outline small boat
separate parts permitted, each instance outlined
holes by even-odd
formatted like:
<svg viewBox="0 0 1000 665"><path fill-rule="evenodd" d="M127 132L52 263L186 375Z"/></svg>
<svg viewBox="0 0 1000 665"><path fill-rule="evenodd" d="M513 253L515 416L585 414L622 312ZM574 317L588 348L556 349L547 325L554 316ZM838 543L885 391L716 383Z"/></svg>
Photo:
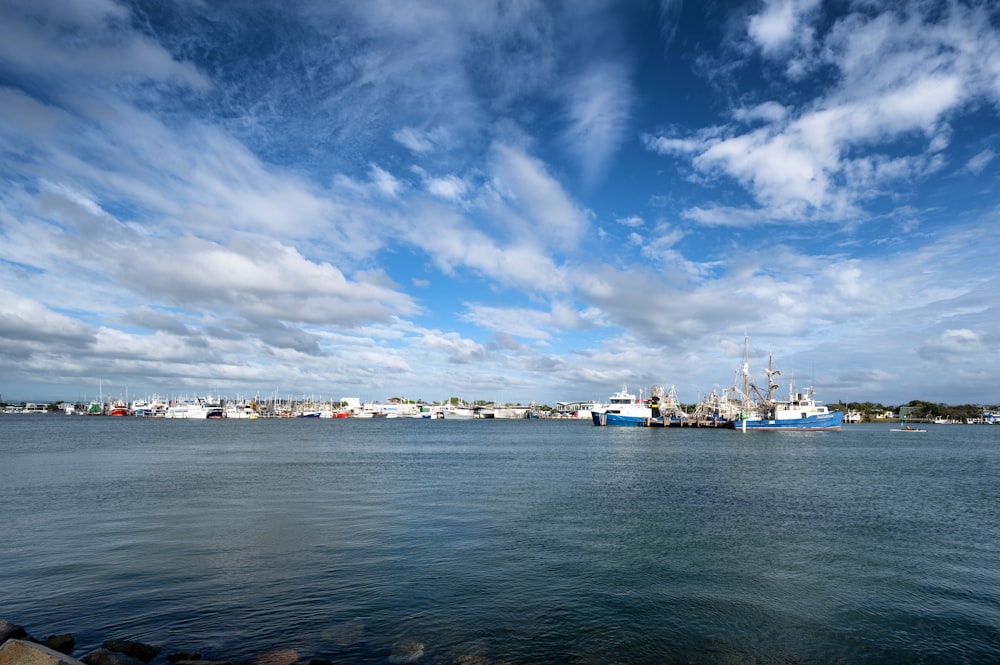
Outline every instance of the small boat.
<svg viewBox="0 0 1000 665"><path fill-rule="evenodd" d="M906 407L900 407L900 420L899 427L890 429L891 432L898 432L915 433L926 432L927 429L915 428L905 423L905 417Z"/></svg>
<svg viewBox="0 0 1000 665"><path fill-rule="evenodd" d="M591 412L592 419L595 426L629 426L633 427L646 426L654 422L662 423L663 418L659 416L659 404L653 407L648 403L628 392L627 386L623 386L622 390L616 392L610 396L607 404L601 405L595 405Z"/></svg>
<svg viewBox="0 0 1000 665"><path fill-rule="evenodd" d="M125 401L121 399L114 401L111 406L108 415L120 417L129 415L129 410Z"/></svg>

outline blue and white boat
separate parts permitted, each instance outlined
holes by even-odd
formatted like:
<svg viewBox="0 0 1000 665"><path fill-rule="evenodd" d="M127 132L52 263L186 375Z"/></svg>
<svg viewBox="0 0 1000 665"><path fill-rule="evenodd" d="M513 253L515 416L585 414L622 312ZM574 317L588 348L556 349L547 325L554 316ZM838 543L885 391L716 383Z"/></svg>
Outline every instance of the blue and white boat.
<svg viewBox="0 0 1000 665"><path fill-rule="evenodd" d="M790 398L786 400L771 399L769 403L760 404L757 408L742 412L734 422L735 428L743 430L826 431L840 431L842 427L843 411L830 411L827 407L816 402L812 388L807 389L807 393L794 393L790 384Z"/></svg>
<svg viewBox="0 0 1000 665"><path fill-rule="evenodd" d="M766 398L749 380L748 348L746 349L743 370L745 386L744 391L744 408L733 422L734 427L743 431L754 430L798 431L838 431L842 430L843 412L830 410L816 401L813 388L808 388L805 393L795 393L793 384L789 381L789 398L784 400L774 398L775 391L778 387L773 378L781 373L773 367L773 358L771 358L767 369L768 379L768 388ZM754 403L750 399L751 388L760 398Z"/></svg>
<svg viewBox="0 0 1000 665"><path fill-rule="evenodd" d="M615 393L610 397L607 404L596 405L591 410L594 426L646 426L655 421L662 423L662 419L659 415L658 407L654 410L651 406L628 391L624 385L622 390Z"/></svg>

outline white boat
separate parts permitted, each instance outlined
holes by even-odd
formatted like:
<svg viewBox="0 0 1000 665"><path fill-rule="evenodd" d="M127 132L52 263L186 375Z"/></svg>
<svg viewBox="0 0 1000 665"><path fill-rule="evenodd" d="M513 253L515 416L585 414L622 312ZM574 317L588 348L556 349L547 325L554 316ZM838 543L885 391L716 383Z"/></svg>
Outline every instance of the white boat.
<svg viewBox="0 0 1000 665"><path fill-rule="evenodd" d="M137 399L133 400L130 406L130 413L135 416L140 417L163 417L169 406L160 398L155 396L148 400L142 399Z"/></svg>
<svg viewBox="0 0 1000 665"><path fill-rule="evenodd" d="M595 405L591 412L594 426L644 426L654 422L662 422L662 418L658 416L658 405L656 412L644 401L628 391L627 386L623 386L622 390L611 395L606 405Z"/></svg>
<svg viewBox="0 0 1000 665"><path fill-rule="evenodd" d="M556 410L558 417L562 418L586 420L592 420L592 413L595 408L599 408L604 405L591 400L583 400L571 402L556 402Z"/></svg>
<svg viewBox="0 0 1000 665"><path fill-rule="evenodd" d="M441 411L441 417L444 419L474 419L478 417L475 409L466 405L446 404Z"/></svg>
<svg viewBox="0 0 1000 665"><path fill-rule="evenodd" d="M224 417L228 419L256 419L260 416L251 404L236 402L228 402L224 409Z"/></svg>
<svg viewBox="0 0 1000 665"><path fill-rule="evenodd" d="M200 397L193 400L184 400L170 405L164 414L164 418L177 419L215 419L222 418L224 413L223 408L217 400L210 400Z"/></svg>

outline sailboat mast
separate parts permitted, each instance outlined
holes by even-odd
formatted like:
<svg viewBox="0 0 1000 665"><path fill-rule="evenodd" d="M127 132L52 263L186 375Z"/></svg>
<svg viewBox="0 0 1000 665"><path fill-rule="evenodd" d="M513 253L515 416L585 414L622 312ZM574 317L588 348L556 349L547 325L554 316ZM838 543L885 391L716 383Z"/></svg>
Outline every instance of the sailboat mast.
<svg viewBox="0 0 1000 665"><path fill-rule="evenodd" d="M748 336L745 334L745 353L743 369L744 383L744 407L748 409L750 405L749 388L749 366L748 343Z"/></svg>

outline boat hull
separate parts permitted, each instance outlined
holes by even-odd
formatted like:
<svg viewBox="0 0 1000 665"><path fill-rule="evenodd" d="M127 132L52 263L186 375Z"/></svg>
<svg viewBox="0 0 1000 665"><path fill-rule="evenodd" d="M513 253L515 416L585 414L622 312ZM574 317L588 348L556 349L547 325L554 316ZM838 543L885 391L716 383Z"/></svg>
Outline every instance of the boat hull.
<svg viewBox="0 0 1000 665"><path fill-rule="evenodd" d="M795 431L842 431L843 412L835 411L821 415L811 415L804 418L780 418L772 419L751 417L745 419L737 418L734 422L734 428L742 430Z"/></svg>
<svg viewBox="0 0 1000 665"><path fill-rule="evenodd" d="M593 411L592 416L593 424L597 426L640 427L649 425L652 418L648 416L630 415L625 415L607 412Z"/></svg>

